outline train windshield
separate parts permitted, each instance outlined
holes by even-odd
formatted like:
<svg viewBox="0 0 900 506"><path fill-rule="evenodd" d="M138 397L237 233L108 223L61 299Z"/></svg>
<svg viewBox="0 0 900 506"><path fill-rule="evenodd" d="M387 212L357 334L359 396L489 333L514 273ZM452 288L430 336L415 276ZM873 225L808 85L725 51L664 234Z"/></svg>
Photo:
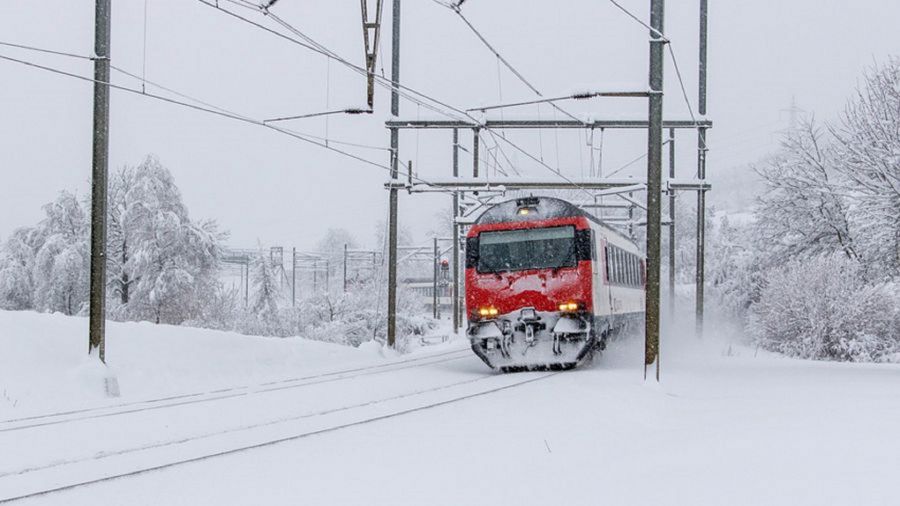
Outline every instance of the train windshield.
<svg viewBox="0 0 900 506"><path fill-rule="evenodd" d="M482 232L479 236L477 272L488 273L532 269L553 269L565 267L573 267L577 265L576 252L575 229L573 226Z"/></svg>

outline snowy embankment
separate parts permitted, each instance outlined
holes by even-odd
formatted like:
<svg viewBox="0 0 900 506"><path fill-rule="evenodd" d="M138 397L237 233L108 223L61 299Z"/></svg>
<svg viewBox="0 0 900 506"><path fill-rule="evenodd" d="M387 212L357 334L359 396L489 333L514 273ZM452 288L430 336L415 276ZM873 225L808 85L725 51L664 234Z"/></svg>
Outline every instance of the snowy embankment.
<svg viewBox="0 0 900 506"><path fill-rule="evenodd" d="M296 338L289 339L254 337L233 333L139 322L108 322L106 353L109 368L104 368L96 358L87 357L87 318L22 311L18 312L0 311L0 418L5 419L83 406L152 398L262 383L340 366L349 368L383 359L379 346L366 346L360 349ZM116 400L108 399L105 393L104 378L112 374L118 381L122 398Z"/></svg>
<svg viewBox="0 0 900 506"><path fill-rule="evenodd" d="M730 343L711 335L704 342L663 332L661 384L642 381L641 340L616 341L592 367L564 373L492 374L458 342L387 361L375 350L354 350L298 340L259 339L173 327L136 324L110 325L109 359L114 359L124 395L178 390L172 385L208 389L261 381L249 390L209 392L197 398L15 421L0 422L0 500L52 489L59 491L22 500L22 504L358 505L563 504L746 505L895 504L900 406L900 365L844 364L790 360ZM34 386L39 396L54 390L42 387L69 379L68 393L88 391L71 378L92 377L81 372L84 320L25 313L0 313L4 368L13 365L18 386L51 375ZM34 404L33 394L18 389L21 403ZM79 399L87 407L112 401ZM346 371L326 377L313 370ZM261 384L301 376L315 378ZM53 352L62 342L67 352Z"/></svg>

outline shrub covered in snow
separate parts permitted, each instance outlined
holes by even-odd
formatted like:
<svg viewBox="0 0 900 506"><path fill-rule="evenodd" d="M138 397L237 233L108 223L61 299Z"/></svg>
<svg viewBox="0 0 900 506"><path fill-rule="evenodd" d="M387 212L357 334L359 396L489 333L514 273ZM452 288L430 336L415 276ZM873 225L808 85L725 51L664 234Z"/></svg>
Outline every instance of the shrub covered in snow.
<svg viewBox="0 0 900 506"><path fill-rule="evenodd" d="M827 255L804 260L793 260L780 268L770 271L759 302L751 308L751 329L759 345L767 349L800 358L848 361L877 361L888 360L900 350L900 294L895 284L868 285L863 280L859 264L841 255Z"/></svg>

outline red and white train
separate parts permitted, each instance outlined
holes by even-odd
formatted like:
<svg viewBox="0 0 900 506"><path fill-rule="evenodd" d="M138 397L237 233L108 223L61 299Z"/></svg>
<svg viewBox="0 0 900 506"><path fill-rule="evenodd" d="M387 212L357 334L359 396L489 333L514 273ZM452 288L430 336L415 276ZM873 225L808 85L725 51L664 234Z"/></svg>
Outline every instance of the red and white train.
<svg viewBox="0 0 900 506"><path fill-rule="evenodd" d="M645 306L645 259L637 245L627 237L569 202L552 197L528 197L507 201L490 207L474 223L467 234L465 292L469 323L467 332L474 352L488 365L503 371L572 368L591 359L595 350L603 350L608 338L633 324L642 325Z"/></svg>

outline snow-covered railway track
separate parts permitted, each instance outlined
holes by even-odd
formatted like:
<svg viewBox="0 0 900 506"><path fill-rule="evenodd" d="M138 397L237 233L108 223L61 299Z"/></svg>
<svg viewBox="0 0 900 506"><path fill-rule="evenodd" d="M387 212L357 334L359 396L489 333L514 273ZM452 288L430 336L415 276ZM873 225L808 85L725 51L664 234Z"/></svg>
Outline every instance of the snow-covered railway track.
<svg viewBox="0 0 900 506"><path fill-rule="evenodd" d="M471 352L467 349L432 354L425 356L379 364L278 380L252 385L245 385L130 402L9 419L0 421L0 433L8 432L97 418L102 418L227 399L281 390L300 388L307 386L356 378L371 375L438 364L471 356Z"/></svg>
<svg viewBox="0 0 900 506"><path fill-rule="evenodd" d="M561 373L524 373L517 375L485 375L383 398L264 422L196 436L144 445L68 461L60 461L44 465L3 473L0 477L0 505L11 502L162 470L298 440L308 437L337 431L439 407L510 389L554 376Z"/></svg>

